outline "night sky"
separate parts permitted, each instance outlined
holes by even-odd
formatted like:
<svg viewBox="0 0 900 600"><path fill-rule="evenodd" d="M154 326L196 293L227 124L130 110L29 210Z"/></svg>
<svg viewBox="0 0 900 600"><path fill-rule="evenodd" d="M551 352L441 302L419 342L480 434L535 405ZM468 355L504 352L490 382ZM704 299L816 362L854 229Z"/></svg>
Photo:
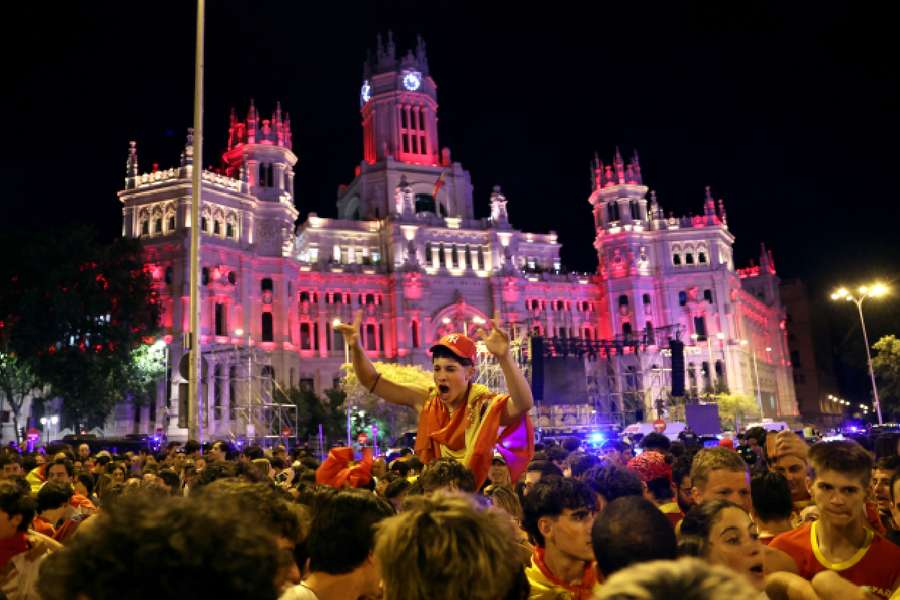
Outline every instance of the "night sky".
<svg viewBox="0 0 900 600"><path fill-rule="evenodd" d="M363 151L357 101L364 57L378 33L393 29L401 54L422 33L438 90L441 141L472 174L477 215L486 216L491 185L500 184L508 197L511 221L529 231L557 230L563 245L563 263L576 271L596 269L589 209L589 164L595 149L608 162L617 144L628 156L637 147L646 184L655 189L666 212L701 213L705 184L725 200L739 264L758 256L760 240L773 249L780 276L807 280L814 301L830 320L838 351L863 352L851 306L828 307L826 296L833 285L880 275L900 289L900 243L897 238L900 43L886 2L539 3L387 2L381 3L207 0L205 164L218 165L232 105L242 118L251 96L267 118L278 99L293 120L297 205L302 214L334 215L337 185L349 181ZM92 222L106 239L120 234L121 214L116 192L122 186L128 140L137 140L142 171L175 165L193 115L194 2L77 2L44 4L7 15L3 57L5 71L3 156L0 165L3 228L63 226L75 222ZM900 331L900 292L891 301L868 308L871 338Z"/></svg>

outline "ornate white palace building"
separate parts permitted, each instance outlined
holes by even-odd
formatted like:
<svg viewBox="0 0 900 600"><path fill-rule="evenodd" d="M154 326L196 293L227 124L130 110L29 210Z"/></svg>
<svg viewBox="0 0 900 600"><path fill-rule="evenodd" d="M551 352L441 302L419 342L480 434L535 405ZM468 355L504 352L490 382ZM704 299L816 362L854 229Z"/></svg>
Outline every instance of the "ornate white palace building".
<svg viewBox="0 0 900 600"><path fill-rule="evenodd" d="M655 417L670 384L668 344L659 331L685 341L686 388L696 394L725 383L730 391L758 398L767 417L779 419L797 414L777 278L771 255L763 249L758 266L736 270L732 256L733 239L722 202L707 191L700 216L668 217L644 181L637 155L627 162L617 151L609 164L593 161L593 187L587 200L595 225L599 269L592 275L568 273L560 262L557 234L520 232L509 222L516 205L496 186L489 197L490 218L476 218L470 173L439 144L437 90L422 43L399 59L390 37L366 63L360 101L364 153L350 184L340 186L334 218L310 214L297 227L299 201L294 198L294 169L299 157L293 150L290 118L278 107L265 119L252 102L243 121L231 113L223 169L203 172L201 223L190 223L192 161L190 139L177 168L140 173L136 144L131 142L124 188L121 192L123 235L142 239L164 309L163 324L170 368L155 406L119 406L107 424L108 435L166 430L171 438L187 436L184 397L180 402L177 365L188 324L190 226L201 227L202 305L201 343L208 367L202 419L206 438L246 434L247 419L240 407L266 394L272 377L283 386L307 385L319 392L334 385L344 359L343 341L331 329L335 318L348 322L361 307L363 343L373 359L429 365L428 345L445 332L464 330L496 313L519 334L610 341L641 338L642 346L613 349L583 363L586 395L582 403L559 405L548 388L537 420L542 425Z"/></svg>

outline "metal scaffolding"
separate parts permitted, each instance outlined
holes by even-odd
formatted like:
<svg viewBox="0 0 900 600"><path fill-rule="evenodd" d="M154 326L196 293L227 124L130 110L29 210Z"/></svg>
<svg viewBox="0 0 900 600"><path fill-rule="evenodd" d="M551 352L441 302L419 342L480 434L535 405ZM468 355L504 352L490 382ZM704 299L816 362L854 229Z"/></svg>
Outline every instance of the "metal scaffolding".
<svg viewBox="0 0 900 600"><path fill-rule="evenodd" d="M249 443L257 443L266 446L292 438L296 439L299 422L298 407L292 403L278 401L276 391L284 398L288 397L287 392L278 382L271 361L271 354L255 347L247 348L236 346L221 346L207 353L219 359L226 358L220 364L229 368L219 370L220 389L229 388L227 405L219 400L214 389L212 396L213 420L219 424L218 431L223 433L222 423L227 423L227 436L233 440L244 439ZM204 416L209 415L209 410L204 410ZM233 374L230 367L235 367ZM215 382L215 373L212 378Z"/></svg>

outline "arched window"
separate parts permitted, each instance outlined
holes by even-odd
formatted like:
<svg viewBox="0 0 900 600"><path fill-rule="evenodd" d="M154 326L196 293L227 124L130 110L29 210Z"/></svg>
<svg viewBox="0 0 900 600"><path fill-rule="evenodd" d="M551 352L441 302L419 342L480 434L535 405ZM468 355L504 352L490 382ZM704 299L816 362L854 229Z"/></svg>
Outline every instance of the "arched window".
<svg viewBox="0 0 900 600"><path fill-rule="evenodd" d="M644 331L649 344L655 344L655 333L653 323L650 321L646 321Z"/></svg>
<svg viewBox="0 0 900 600"><path fill-rule="evenodd" d="M214 408L214 419L218 421L222 419L222 402L223 404L222 391L223 386L222 377L222 370L221 365L217 364L214 368L213 377L214 400L213 404Z"/></svg>
<svg viewBox="0 0 900 600"><path fill-rule="evenodd" d="M233 421L235 418L235 410L237 402L237 366L229 366L229 390L227 402L228 408L228 419Z"/></svg>
<svg viewBox="0 0 900 600"><path fill-rule="evenodd" d="M672 261L674 266L680 266L682 263L682 259L680 254L676 253L673 252L672 257Z"/></svg>
<svg viewBox="0 0 900 600"><path fill-rule="evenodd" d="M273 321L272 313L268 312L263 312L261 316L262 340L264 342L274 342Z"/></svg>
<svg viewBox="0 0 900 600"><path fill-rule="evenodd" d="M631 338L633 331L631 323L625 321L622 325L622 331L623 335L626 339Z"/></svg>
<svg viewBox="0 0 900 600"><path fill-rule="evenodd" d="M376 350L376 329L374 324L370 323L365 325L365 336L366 350L372 351Z"/></svg>
<svg viewBox="0 0 900 600"><path fill-rule="evenodd" d="M685 263L686 265L690 265L694 264L694 257L693 252L689 251L685 253Z"/></svg>
<svg viewBox="0 0 900 600"><path fill-rule="evenodd" d="M618 221L620 217L618 203L615 201L610 201L607 206L608 217L608 221L612 223Z"/></svg>
<svg viewBox="0 0 900 600"><path fill-rule="evenodd" d="M176 222L175 211L171 208L166 211L166 229L167 233L175 232L176 227Z"/></svg>
<svg viewBox="0 0 900 600"><path fill-rule="evenodd" d="M704 391L711 390L712 386L711 379L710 366L708 362L704 361L701 365L701 374L703 379Z"/></svg>
<svg viewBox="0 0 900 600"><path fill-rule="evenodd" d="M705 264L708 262L706 249L702 247L698 249L698 263L701 264Z"/></svg>
<svg viewBox="0 0 900 600"><path fill-rule="evenodd" d="M715 369L716 379L721 382L724 382L725 373L725 369L724 364L722 360L716 360L715 365Z"/></svg>
<svg viewBox="0 0 900 600"><path fill-rule="evenodd" d="M410 325L411 329L411 344L413 348L419 348L419 329L417 321L413 320Z"/></svg>
<svg viewBox="0 0 900 600"><path fill-rule="evenodd" d="M163 234L163 216L161 211L155 211L153 217L153 234Z"/></svg>
<svg viewBox="0 0 900 600"><path fill-rule="evenodd" d="M211 226L211 220L210 213L208 208L204 208L201 213L201 233L209 233Z"/></svg>
<svg viewBox="0 0 900 600"><path fill-rule="evenodd" d="M300 323L300 347L304 350L308 350L312 349L312 335L311 324L308 322Z"/></svg>
<svg viewBox="0 0 900 600"><path fill-rule="evenodd" d="M142 236L146 236L150 234L150 222L149 215L144 211L142 211L139 218L140 224L140 231Z"/></svg>
<svg viewBox="0 0 900 600"><path fill-rule="evenodd" d="M713 304L714 303L713 298L713 294L711 289L705 289L703 294L704 300L706 300L709 304Z"/></svg>
<svg viewBox="0 0 900 600"><path fill-rule="evenodd" d="M268 292L266 291L272 292L274 288L273 287L273 280L270 278L263 278L261 281L261 292Z"/></svg>
<svg viewBox="0 0 900 600"><path fill-rule="evenodd" d="M618 297L618 304L620 308L624 307L627 308L629 304L628 296L624 294L623 294Z"/></svg>
<svg viewBox="0 0 900 600"><path fill-rule="evenodd" d="M687 300L687 292L685 291L679 291L678 295L679 301L679 306L683 306L682 307L686 306Z"/></svg>
<svg viewBox="0 0 900 600"><path fill-rule="evenodd" d="M642 301L645 306L647 306L651 304L651 296L652 295L644 293L642 297Z"/></svg>
<svg viewBox="0 0 900 600"><path fill-rule="evenodd" d="M234 214L229 214L226 220L226 237L230 239L237 239L236 218Z"/></svg>

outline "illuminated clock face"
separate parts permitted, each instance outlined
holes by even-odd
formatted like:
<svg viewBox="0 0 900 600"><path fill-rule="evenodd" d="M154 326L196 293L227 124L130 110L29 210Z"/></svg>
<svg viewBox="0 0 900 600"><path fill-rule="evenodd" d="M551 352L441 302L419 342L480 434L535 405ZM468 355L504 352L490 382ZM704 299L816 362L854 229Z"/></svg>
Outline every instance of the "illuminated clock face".
<svg viewBox="0 0 900 600"><path fill-rule="evenodd" d="M371 96L371 87L370 83L366 80L362 84L360 92L360 96L362 104L366 103L370 100Z"/></svg>
<svg viewBox="0 0 900 600"><path fill-rule="evenodd" d="M405 74L402 81L405 88L410 91L414 91L418 90L421 86L421 75L416 72L410 72Z"/></svg>

